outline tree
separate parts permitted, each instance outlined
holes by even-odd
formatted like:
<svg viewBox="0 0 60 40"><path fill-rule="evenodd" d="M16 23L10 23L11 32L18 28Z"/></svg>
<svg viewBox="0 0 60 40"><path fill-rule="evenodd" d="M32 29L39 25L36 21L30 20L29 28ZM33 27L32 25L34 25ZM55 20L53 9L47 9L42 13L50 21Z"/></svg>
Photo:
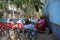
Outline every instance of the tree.
<svg viewBox="0 0 60 40"><path fill-rule="evenodd" d="M2 10L7 11L8 10L7 6L7 2L9 1L5 0L0 0L0 9L4 9Z"/></svg>
<svg viewBox="0 0 60 40"><path fill-rule="evenodd" d="M27 12L28 16L31 12L29 12L29 11L34 9L35 8L38 13L40 7L42 9L43 2L42 4L40 0L9 0L11 2L9 3L15 5L18 10L19 10L19 8L25 12L26 14ZM8 0L1 0L0 1L2 1L0 4L0 9L8 10L7 5L8 7L8 2L7 4ZM23 6L24 4L25 8ZM29 14L28 13L28 12L30 13Z"/></svg>

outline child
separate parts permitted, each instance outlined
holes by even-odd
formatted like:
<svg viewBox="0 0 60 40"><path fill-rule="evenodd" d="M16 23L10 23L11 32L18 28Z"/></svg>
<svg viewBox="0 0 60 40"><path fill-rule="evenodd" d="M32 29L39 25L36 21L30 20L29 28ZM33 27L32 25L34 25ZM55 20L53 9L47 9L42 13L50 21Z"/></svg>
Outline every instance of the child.
<svg viewBox="0 0 60 40"><path fill-rule="evenodd" d="M23 25L21 21L22 20L18 20L16 24L16 27L21 30L23 26Z"/></svg>
<svg viewBox="0 0 60 40"><path fill-rule="evenodd" d="M25 22L25 24L23 28L25 29L23 30L28 30L26 29L32 30L32 35L36 34L36 28L35 30L33 23L32 25L28 19L26 19Z"/></svg>
<svg viewBox="0 0 60 40"><path fill-rule="evenodd" d="M10 29L14 29L15 26L13 20L11 18L9 21L9 27Z"/></svg>

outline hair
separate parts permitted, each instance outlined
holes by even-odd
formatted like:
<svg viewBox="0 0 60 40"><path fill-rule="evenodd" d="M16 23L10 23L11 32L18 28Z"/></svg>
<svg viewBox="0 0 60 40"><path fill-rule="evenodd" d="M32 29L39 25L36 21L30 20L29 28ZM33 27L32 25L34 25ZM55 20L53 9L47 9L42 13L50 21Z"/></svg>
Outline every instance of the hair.
<svg viewBox="0 0 60 40"><path fill-rule="evenodd" d="M12 19L9 20L12 21Z"/></svg>
<svg viewBox="0 0 60 40"><path fill-rule="evenodd" d="M44 19L41 15L40 19Z"/></svg>
<svg viewBox="0 0 60 40"><path fill-rule="evenodd" d="M28 19L27 19L25 19L25 23L26 25L31 23L30 22Z"/></svg>

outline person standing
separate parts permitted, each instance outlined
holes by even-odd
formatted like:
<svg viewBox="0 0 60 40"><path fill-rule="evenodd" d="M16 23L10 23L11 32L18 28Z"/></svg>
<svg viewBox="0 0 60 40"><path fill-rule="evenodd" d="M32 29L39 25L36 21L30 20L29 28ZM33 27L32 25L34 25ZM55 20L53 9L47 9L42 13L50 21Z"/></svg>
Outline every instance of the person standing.
<svg viewBox="0 0 60 40"><path fill-rule="evenodd" d="M39 31L44 32L45 28L44 24L45 22L43 17L41 15L39 22Z"/></svg>
<svg viewBox="0 0 60 40"><path fill-rule="evenodd" d="M49 22L49 18L47 14L43 14L44 19L45 23L45 28L49 30L48 34L51 34L52 33L52 29L51 31L49 24L50 26Z"/></svg>

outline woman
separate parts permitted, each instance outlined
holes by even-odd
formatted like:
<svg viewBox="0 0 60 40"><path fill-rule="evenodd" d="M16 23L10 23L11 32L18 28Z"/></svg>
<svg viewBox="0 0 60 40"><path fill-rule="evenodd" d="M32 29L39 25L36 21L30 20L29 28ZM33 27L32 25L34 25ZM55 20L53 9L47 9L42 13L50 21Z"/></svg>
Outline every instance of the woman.
<svg viewBox="0 0 60 40"><path fill-rule="evenodd" d="M44 18L42 17L40 17L39 24L39 30L43 32L45 28L44 25L45 21L44 23Z"/></svg>

